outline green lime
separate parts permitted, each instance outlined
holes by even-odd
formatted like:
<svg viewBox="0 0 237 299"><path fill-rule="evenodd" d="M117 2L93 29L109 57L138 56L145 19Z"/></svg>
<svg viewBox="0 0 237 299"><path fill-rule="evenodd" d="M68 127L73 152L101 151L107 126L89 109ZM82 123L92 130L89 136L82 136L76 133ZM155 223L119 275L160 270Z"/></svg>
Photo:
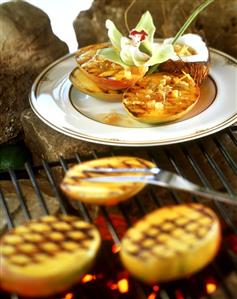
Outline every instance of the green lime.
<svg viewBox="0 0 237 299"><path fill-rule="evenodd" d="M18 169L23 168L25 162L30 159L28 158L30 157L29 152L25 146L21 144L8 144L4 145L0 145L0 171L3 171L9 168Z"/></svg>

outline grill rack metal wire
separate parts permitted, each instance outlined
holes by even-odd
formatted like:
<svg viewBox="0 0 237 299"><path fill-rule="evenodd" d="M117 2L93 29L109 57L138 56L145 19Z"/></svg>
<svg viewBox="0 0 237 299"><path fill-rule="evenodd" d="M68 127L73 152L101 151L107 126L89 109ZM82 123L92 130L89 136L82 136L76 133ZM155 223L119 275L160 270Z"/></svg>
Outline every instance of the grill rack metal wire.
<svg viewBox="0 0 237 299"><path fill-rule="evenodd" d="M111 148L110 154L113 156L120 155L131 155L135 156L140 155L151 160L157 164L165 167L184 176L187 176L187 171L191 172L197 183L201 184L212 189L212 175L207 177L205 172L200 165L204 163L209 167L211 172L219 182L222 187L223 191L227 192L232 195L237 193L236 187L231 185L221 164L223 161L230 171L232 176L237 180L237 127L232 127L220 133L208 138L201 139L197 141L173 146L165 146L140 149L134 155L134 149L116 148ZM44 214L50 213L43 195L37 181L36 175L39 170L45 174L54 194L58 201L60 206L60 212L67 214L79 214L86 221L93 223L93 217L85 204L77 202L78 210L74 208L60 190L53 173L54 168L60 166L65 173L72 163L79 163L84 159L77 154L72 159L66 159L60 156L58 161L53 162L43 161L41 166L33 166L28 161L25 165L25 170L19 172L10 168L4 176L10 179L20 204L25 220L29 220L32 218L29 208L26 203L23 192L19 183L22 174L30 180L38 201ZM226 281L222 263L217 258L207 267L218 284L218 288L221 292L223 299L236 299L236 294ZM199 298L196 291L191 292L183 282L179 286L179 282L172 287L163 285L154 298L167 299L179 298L190 299L194 299ZM237 219L230 214L226 206L218 202L213 201L212 205L214 210L217 212L224 224L226 230L236 235L237 233ZM120 245L120 234L111 216L109 208L104 207L99 207L99 214L102 215L113 240L114 244ZM178 204L189 201L206 203L199 197L189 195L187 200L183 193L170 190L165 190L165 196L170 199L168 203ZM14 228L14 221L11 215L4 193L0 187L0 201L4 217L7 222L8 229ZM147 189L149 201L153 203L153 207L158 208L166 204L159 192L155 187L149 186ZM132 203L136 210L137 218L141 217L147 213L149 209L143 199L139 195L132 199ZM237 277L237 259L235 254L228 248L228 245L223 242L225 258L231 266L231 270ZM130 216L123 202L116 207L126 224L128 228L134 221ZM133 280L133 284L136 289L137 299L149 298L145 287L137 281ZM193 276L202 289L204 289L203 273L198 273ZM80 286L80 298L103 298L97 293L97 297L90 297L84 288ZM208 150L211 143L214 149L219 152L218 161L215 160ZM95 159L101 157L94 151L92 156L85 159ZM213 295L207 293L201 298L215 298L215 292ZM134 298L128 294L114 297L115 298ZM193 151L194 147L199 153L198 160ZM106 257L103 262L110 268L109 262ZM18 298L15 294L11 294L12 299ZM182 291L181 296L177 295L181 287ZM2 297L11 298L7 295L0 294ZM229 150L229 146L233 148L233 152ZM225 141L228 140L228 149ZM57 296L53 298L63 298ZM183 159L179 160L182 155Z"/></svg>

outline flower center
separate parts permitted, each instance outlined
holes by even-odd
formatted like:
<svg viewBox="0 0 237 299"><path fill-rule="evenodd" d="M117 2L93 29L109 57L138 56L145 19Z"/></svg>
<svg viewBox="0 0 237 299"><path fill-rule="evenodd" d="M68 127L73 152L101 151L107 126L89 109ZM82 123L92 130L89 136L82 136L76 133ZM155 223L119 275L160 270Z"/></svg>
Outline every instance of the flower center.
<svg viewBox="0 0 237 299"><path fill-rule="evenodd" d="M148 33L144 30L138 31L134 29L132 29L129 34L129 37L132 39L134 46L139 46L141 41L145 40L148 35Z"/></svg>

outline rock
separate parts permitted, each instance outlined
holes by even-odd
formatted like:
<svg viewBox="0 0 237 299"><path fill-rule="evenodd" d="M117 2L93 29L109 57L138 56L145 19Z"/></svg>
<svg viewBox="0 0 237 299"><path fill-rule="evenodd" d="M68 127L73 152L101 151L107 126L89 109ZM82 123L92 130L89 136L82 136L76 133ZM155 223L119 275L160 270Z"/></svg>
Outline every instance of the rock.
<svg viewBox="0 0 237 299"><path fill-rule="evenodd" d="M220 0L216 0L199 15L188 30L197 33L198 33L206 39L209 46L216 48L236 57L237 57L237 0L232 0L226 1ZM130 0L118 1L120 0L95 0L90 10L81 12L74 22L74 26L79 46L81 47L88 44L103 42L108 40L107 31L105 27L105 19L110 18L124 34L127 35L124 19L124 12L131 2ZM174 36L195 7L200 4L200 0L195 0L191 1L185 0L165 0L149 1L149 8L146 1L141 0L137 0L128 12L128 23L130 30L134 27L142 14L148 9L152 14L156 28L156 37L165 37Z"/></svg>
<svg viewBox="0 0 237 299"><path fill-rule="evenodd" d="M53 34L48 16L42 11L26 2L22 1L12 1L0 5L0 26L1 30L0 39L0 126L0 144L5 142L16 136L21 130L20 115L23 110L29 106L28 96L31 85L38 74L47 66L55 60L68 52L68 48L66 44L59 39Z"/></svg>
<svg viewBox="0 0 237 299"><path fill-rule="evenodd" d="M100 145L95 144L75 139L67 136L56 131L52 129L41 121L34 113L31 109L27 109L21 114L21 119L23 127L24 135L24 139L27 146L30 150L33 156L33 159L36 164L40 163L41 159L45 159L49 161L54 161L58 160L60 155L64 156L64 158L72 158L77 153L83 156L87 156L91 154L94 150L99 153L103 153L108 152L109 148L108 146Z"/></svg>

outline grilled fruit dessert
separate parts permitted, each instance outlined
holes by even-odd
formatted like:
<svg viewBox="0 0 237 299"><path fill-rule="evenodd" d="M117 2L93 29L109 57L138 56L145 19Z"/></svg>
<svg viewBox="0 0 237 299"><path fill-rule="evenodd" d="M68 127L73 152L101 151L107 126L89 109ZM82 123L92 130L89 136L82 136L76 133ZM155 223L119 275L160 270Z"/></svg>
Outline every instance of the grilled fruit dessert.
<svg viewBox="0 0 237 299"><path fill-rule="evenodd" d="M113 101L117 101L122 99L123 90L107 90L105 91L98 87L96 83L87 77L79 68L75 68L71 73L69 78L75 88L80 91L86 94L102 100Z"/></svg>
<svg viewBox="0 0 237 299"><path fill-rule="evenodd" d="M159 64L159 70L164 72L168 72L174 74L178 74L181 72L189 73L197 85L201 85L202 81L205 79L208 74L209 70L209 51L206 45L200 36L195 34L188 33L180 37L174 45L173 45L175 53L174 57L163 63ZM169 38L164 40L164 44L170 44L173 42L173 38Z"/></svg>
<svg viewBox="0 0 237 299"><path fill-rule="evenodd" d="M105 48L109 48L111 44L105 43L100 44L90 45L78 50L76 54L76 59L79 69L92 81L97 85L97 87L107 93L111 92L111 90L120 90L125 89L131 86L138 80L144 76L148 69L148 67L142 66L139 67L135 66L128 66L124 67L109 60L108 60L97 54L97 50Z"/></svg>
<svg viewBox="0 0 237 299"><path fill-rule="evenodd" d="M183 278L198 271L208 264L213 259L217 252L221 241L221 232L219 220L212 210L200 204L185 204L176 206L168 206L157 210L149 214L127 231L122 241L120 254L123 264L133 276L147 283L162 282Z"/></svg>
<svg viewBox="0 0 237 299"><path fill-rule="evenodd" d="M126 90L123 95L123 105L130 115L140 122L155 124L174 121L179 119L189 112L194 107L198 100L200 95L200 90L190 75L186 74L173 75L166 73L157 73L146 76L140 80L132 87Z"/></svg>
<svg viewBox="0 0 237 299"><path fill-rule="evenodd" d="M0 244L1 251L0 252L1 265L0 278L0 285L4 290L17 293L23 296L40 297L51 295L65 290L78 281L90 268L97 254L101 242L99 233L95 227L73 216L60 215L58 216L45 216L38 220L33 220L22 226L17 227L2 237Z"/></svg>
<svg viewBox="0 0 237 299"><path fill-rule="evenodd" d="M91 169L106 168L150 168L155 166L154 164L141 158L129 157L123 156L125 157L111 157L103 158L82 163L74 166L68 170L61 184L61 188L64 192L67 195L71 198L77 200L87 203L91 203L101 205L113 205L125 200L133 196L143 189L145 185L144 183L127 182L93 182L87 181L84 179L98 176L103 176L106 174L100 173L90 172ZM121 172L117 173L106 173L107 176L123 175L124 176L129 175L129 173L124 173ZM140 176L142 172L135 174Z"/></svg>

